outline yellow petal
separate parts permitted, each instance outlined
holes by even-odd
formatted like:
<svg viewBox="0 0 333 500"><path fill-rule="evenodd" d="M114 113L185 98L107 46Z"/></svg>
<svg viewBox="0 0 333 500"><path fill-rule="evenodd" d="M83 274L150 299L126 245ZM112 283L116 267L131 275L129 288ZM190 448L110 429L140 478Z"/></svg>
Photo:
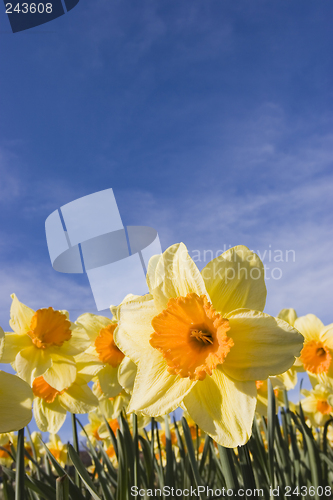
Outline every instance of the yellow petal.
<svg viewBox="0 0 333 500"><path fill-rule="evenodd" d="M22 335L15 333L6 333L4 347L1 360L1 363L10 363L14 362L17 355L21 350L33 346L31 338L27 335Z"/></svg>
<svg viewBox="0 0 333 500"><path fill-rule="evenodd" d="M208 263L201 273L214 308L219 312L226 313L241 308L253 309L263 311L266 299L266 288L264 278L264 267L258 256L246 247L239 245L225 252L220 256Z"/></svg>
<svg viewBox="0 0 333 500"><path fill-rule="evenodd" d="M80 325L75 325L73 322L71 325L71 337L67 342L66 340L60 348L59 346L59 352L64 355L73 356L78 355L84 351L90 346L91 342L86 330Z"/></svg>
<svg viewBox="0 0 333 500"><path fill-rule="evenodd" d="M297 330L303 335L306 341L313 340L319 340L320 332L324 329L324 325L319 318L312 314L308 314L308 315L300 317L296 319L294 325Z"/></svg>
<svg viewBox="0 0 333 500"><path fill-rule="evenodd" d="M55 389L61 391L69 387L74 382L76 378L77 370L75 362L73 357L66 356L60 356L62 355L52 353L51 356L52 362L52 366L47 370L43 376L45 381Z"/></svg>
<svg viewBox="0 0 333 500"><path fill-rule="evenodd" d="M188 293L195 292L200 296L205 294L209 299L203 279L196 265L189 255L186 246L182 243L169 247L157 260L155 255L148 264L147 281L150 292L154 298L157 314L166 308L170 298L185 297Z"/></svg>
<svg viewBox="0 0 333 500"><path fill-rule="evenodd" d="M30 347L26 347L18 353L15 359L15 367L17 372L20 377L31 385L32 385L34 379L44 374L51 366L52 362L50 357L46 349L40 349L32 345Z"/></svg>
<svg viewBox="0 0 333 500"><path fill-rule="evenodd" d="M271 375L277 375L283 373L294 364L295 357L299 355L303 345L303 337L299 332L284 321L270 316L261 312L241 309L225 315L229 321L230 328L228 335L234 341L234 345L228 354L223 364L223 371L229 376L237 380L247 381L248 380L265 380Z"/></svg>
<svg viewBox="0 0 333 500"><path fill-rule="evenodd" d="M103 368L104 364L94 356L86 353L82 353L74 358L76 363L77 369L77 376L86 383L90 382L93 377ZM76 381L77 383L77 378Z"/></svg>
<svg viewBox="0 0 333 500"><path fill-rule="evenodd" d="M133 390L134 385L135 377L137 373L137 367L133 361L129 357L125 357L121 363L119 367L118 375L118 379L121 386L125 389L127 393L131 394Z"/></svg>
<svg viewBox="0 0 333 500"><path fill-rule="evenodd" d="M97 375L102 391L106 397L111 398L109 397L114 397L121 392L122 388L118 381L118 367L115 368L107 364L103 369L99 371Z"/></svg>
<svg viewBox="0 0 333 500"><path fill-rule="evenodd" d="M33 394L29 385L18 377L6 372L0 371L0 433L15 431L25 427L30 421L32 417L32 404Z"/></svg>
<svg viewBox="0 0 333 500"><path fill-rule="evenodd" d="M167 366L163 357L157 350L152 350L146 353L142 361L139 365L135 380L133 392L129 407L127 412L141 411L150 416L157 416L164 415L176 409L179 405L184 397L191 389L195 385L196 381L192 381L188 378L180 378L179 376L171 375L167 370Z"/></svg>
<svg viewBox="0 0 333 500"><path fill-rule="evenodd" d="M324 327L320 334L320 339L325 345L326 346L333 351L333 323Z"/></svg>
<svg viewBox="0 0 333 500"><path fill-rule="evenodd" d="M119 349L136 363L145 356L145 351L153 349L149 343L150 335L154 332L151 323L153 317L157 314L153 299L143 296L140 301L136 300L132 302L128 302L120 306L120 320L117 328L114 333L114 340Z"/></svg>
<svg viewBox="0 0 333 500"><path fill-rule="evenodd" d="M184 403L187 410L191 417L200 428L209 435L217 442L223 446L233 448L245 444L250 438L252 429L252 425L256 404L256 389L255 382L241 382L233 380L224 374L221 369L215 369L211 377L206 377L204 381L199 381L184 399Z"/></svg>
<svg viewBox="0 0 333 500"><path fill-rule="evenodd" d="M78 413L82 414L87 413L91 411L98 406L98 401L92 392L90 388L86 385L79 385L74 382L63 394L59 395L59 403L68 411L72 413Z"/></svg>
<svg viewBox="0 0 333 500"><path fill-rule="evenodd" d="M66 411L60 404L57 397L53 403L48 403L41 398L36 397L38 398L34 398L34 405L33 407L35 420L37 425L39 429L43 432L57 433L62 426L66 418Z"/></svg>
<svg viewBox="0 0 333 500"><path fill-rule="evenodd" d="M288 309L282 309L279 313L277 317L285 321L291 325L293 327L297 318L298 317L296 312L295 309L290 308Z"/></svg>
<svg viewBox="0 0 333 500"><path fill-rule="evenodd" d="M36 313L34 311L22 303L18 300L15 294L10 295L12 299L12 303L10 311L10 315L11 319L10 319L9 323L14 332L18 334L26 334L30 329L31 322L32 316Z"/></svg>
<svg viewBox="0 0 333 500"><path fill-rule="evenodd" d="M86 313L80 316L79 316L75 323L79 327L85 330L90 339L91 342L94 342L96 338L99 334L101 329L103 329L113 322L109 318L89 313Z"/></svg>

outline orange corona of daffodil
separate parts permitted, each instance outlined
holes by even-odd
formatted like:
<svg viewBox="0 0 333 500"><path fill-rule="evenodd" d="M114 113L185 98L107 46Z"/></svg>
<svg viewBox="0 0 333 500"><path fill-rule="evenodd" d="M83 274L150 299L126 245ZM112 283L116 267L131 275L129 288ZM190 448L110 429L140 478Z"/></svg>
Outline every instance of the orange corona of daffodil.
<svg viewBox="0 0 333 500"><path fill-rule="evenodd" d="M302 362L304 369L308 372L310 376L317 378L320 382L328 384L333 382L333 324L326 326L313 314L308 315L297 318L295 322L295 327L304 335L304 345L300 357L300 361Z"/></svg>
<svg viewBox="0 0 333 500"><path fill-rule="evenodd" d="M34 311L19 301L13 293L12 298L10 326L15 331L6 333L6 341L2 361L13 365L20 377L31 385L36 377L43 376L48 384L60 391L75 381L76 375L76 365L73 357L84 351L89 345L89 339L84 331L69 321L66 311L57 311L51 308L41 309Z"/></svg>
<svg viewBox="0 0 333 500"><path fill-rule="evenodd" d="M21 429L29 423L32 417L32 399L33 395L30 386L24 381L17 376L0 370L0 433L5 433ZM4 349L5 339L5 335L2 329L0 327L0 359Z"/></svg>
<svg viewBox="0 0 333 500"><path fill-rule="evenodd" d="M149 263L147 277L150 294L138 299L120 304L118 312L119 322L114 334L116 344L137 366L134 388L128 411L141 411L153 417L171 412L182 403L190 415L200 428L219 443L227 447L233 447L244 444L250 438L256 403L256 381L281 373L290 368L302 347L303 337L286 322L263 313L266 297L263 265L258 256L243 246L232 248L211 262L200 272L188 254L185 245L181 243L170 247L163 255L153 257Z"/></svg>

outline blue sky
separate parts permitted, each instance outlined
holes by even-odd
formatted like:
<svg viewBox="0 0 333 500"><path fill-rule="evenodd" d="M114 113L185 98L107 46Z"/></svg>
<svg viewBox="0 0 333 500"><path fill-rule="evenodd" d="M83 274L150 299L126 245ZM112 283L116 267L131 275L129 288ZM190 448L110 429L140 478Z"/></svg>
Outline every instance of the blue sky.
<svg viewBox="0 0 333 500"><path fill-rule="evenodd" d="M332 323L332 292L333 124L332 101L333 60L332 3L303 0L141 0L81 0L71 12L45 25L13 35L4 12L0 13L1 114L0 137L0 325L7 330L11 294L15 292L20 300L35 308L49 306L69 309L73 320L84 311L96 312L86 276L59 275L51 267L45 240L44 223L47 216L61 205L93 192L112 187L125 225L150 225L158 230L163 248L183 240L192 255L200 250L203 265L203 250L214 252L241 243L260 253L267 267L281 269L281 279L275 279L269 274L266 312L276 315L282 307L294 307L300 315L315 313L325 324ZM282 251L283 262L269 262L269 252ZM295 258L286 262L286 250L293 250Z"/></svg>

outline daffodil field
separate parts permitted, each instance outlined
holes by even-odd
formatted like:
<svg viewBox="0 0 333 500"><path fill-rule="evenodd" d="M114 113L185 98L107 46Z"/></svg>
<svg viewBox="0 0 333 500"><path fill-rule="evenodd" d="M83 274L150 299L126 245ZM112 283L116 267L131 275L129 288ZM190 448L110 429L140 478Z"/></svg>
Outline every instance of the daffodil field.
<svg viewBox="0 0 333 500"><path fill-rule="evenodd" d="M0 430L1 498L11 500L89 500L129 500L133 498L180 499L254 498L309 499L333 498L333 324L326 326L313 313L298 317L294 309L283 309L275 318L263 312L266 300L264 266L257 255L244 246L234 247L207 264L201 273L182 243L169 247L163 254L152 257L147 270L148 294L143 296L128 294L119 305L110 305L112 318L85 313L72 322L67 311L58 311L49 306L35 311L23 303L13 293L10 314L10 332L0 330L0 361L11 365L17 375L0 371ZM73 444L62 442L60 435L67 413L72 414ZM296 387L298 376L307 381L311 390L301 389L301 399L295 403L287 393ZM40 431L49 433L49 441L44 443L39 432L30 433L28 425L33 416ZM79 415L88 414L89 423L82 426Z"/></svg>

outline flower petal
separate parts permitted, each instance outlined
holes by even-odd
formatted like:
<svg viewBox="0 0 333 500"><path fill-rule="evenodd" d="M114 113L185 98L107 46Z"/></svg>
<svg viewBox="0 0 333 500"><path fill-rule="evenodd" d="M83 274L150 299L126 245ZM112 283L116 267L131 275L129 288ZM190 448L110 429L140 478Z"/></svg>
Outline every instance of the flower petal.
<svg viewBox="0 0 333 500"><path fill-rule="evenodd" d="M120 385L124 388L127 393L131 394L133 390L135 378L137 373L137 366L129 357L125 357L121 363L119 367L118 378Z"/></svg>
<svg viewBox="0 0 333 500"><path fill-rule="evenodd" d="M62 355L52 353L51 356L52 362L52 366L47 370L43 376L45 381L55 389L61 391L69 387L74 382L76 377L77 371L76 365L73 357L66 356L60 356Z"/></svg>
<svg viewBox="0 0 333 500"><path fill-rule="evenodd" d="M62 346L58 348L59 352L64 355L74 356L78 355L87 349L91 344L91 340L89 337L88 333L83 326L71 323L71 338L67 341L64 342Z"/></svg>
<svg viewBox="0 0 333 500"><path fill-rule="evenodd" d="M21 350L33 346L31 338L27 335L22 335L15 333L6 333L4 347L2 356L1 363L10 363L14 362L17 355Z"/></svg>
<svg viewBox="0 0 333 500"><path fill-rule="evenodd" d="M182 243L169 247L157 260L155 255L149 262L147 276L147 282L150 292L154 298L157 314L166 308L170 298L185 297L188 293L195 292L200 296L205 294L209 300L204 281L196 265L189 255L186 246Z"/></svg>
<svg viewBox="0 0 333 500"><path fill-rule="evenodd" d="M114 340L119 349L136 363L145 355L146 351L153 349L149 343L150 335L154 332L151 323L153 317L157 314L153 299L151 297L143 296L140 301L136 300L132 302L128 302L120 306L119 315L120 319L117 328L114 333Z"/></svg>
<svg viewBox="0 0 333 500"><path fill-rule="evenodd" d="M57 433L62 426L66 418L66 411L60 404L57 397L53 403L47 403L44 399L36 397L38 398L34 398L34 406L33 404L34 415L38 428L43 432Z"/></svg>
<svg viewBox="0 0 333 500"><path fill-rule="evenodd" d="M164 415L176 409L179 405L184 397L191 389L195 385L196 381L192 381L188 378L181 378L178 376L172 375L168 372L166 363L162 355L156 350L152 350L146 353L142 361L139 365L134 385L133 393L127 413L140 411L152 417Z"/></svg>
<svg viewBox="0 0 333 500"><path fill-rule="evenodd" d="M114 397L120 393L122 388L118 381L118 367L115 368L107 364L103 369L99 371L97 375L102 391L106 397L111 398L109 397Z"/></svg>
<svg viewBox="0 0 333 500"><path fill-rule="evenodd" d="M52 363L51 358L47 352L47 350L37 348L33 345L29 346L31 347L26 347L18 353L15 359L15 368L17 372L20 377L31 385L32 385L34 379L42 375L50 368Z"/></svg>
<svg viewBox="0 0 333 500"><path fill-rule="evenodd" d="M245 444L249 439L251 435L252 427L256 404L256 389L255 382L240 382L232 379L227 376L219 368L214 370L212 376L198 382L184 399L184 403L188 412L197 425L217 442L223 446L233 448Z"/></svg>
<svg viewBox="0 0 333 500"><path fill-rule="evenodd" d="M296 309L290 308L286 309L282 309L279 313L277 317L285 321L291 325L293 327L297 318L297 314L295 310Z"/></svg>
<svg viewBox="0 0 333 500"><path fill-rule="evenodd" d="M17 376L6 372L0 371L0 433L4 433L18 430L26 426L30 421L32 417L32 404L33 394L29 385Z"/></svg>
<svg viewBox="0 0 333 500"><path fill-rule="evenodd" d="M9 323L14 332L21 335L25 334L30 331L31 320L33 315L36 313L34 311L22 303L18 300L15 294L10 295L12 299L12 303L10 311L10 315L11 319L10 319Z"/></svg>
<svg viewBox="0 0 333 500"><path fill-rule="evenodd" d="M326 346L333 351L333 322L332 324L325 326L323 330L321 331L320 335L320 339L325 345Z"/></svg>
<svg viewBox="0 0 333 500"><path fill-rule="evenodd" d="M264 267L259 257L245 246L240 245L230 249L206 265L201 272L213 306L218 312L227 313L236 309L243 308L253 309L263 311L266 300L266 288L264 278Z"/></svg>
<svg viewBox="0 0 333 500"><path fill-rule="evenodd" d="M59 402L65 409L71 413L78 413L82 414L87 413L91 411L98 406L98 399L94 395L88 385L79 385L74 382L63 394L59 395Z"/></svg>
<svg viewBox="0 0 333 500"><path fill-rule="evenodd" d="M296 318L294 325L297 330L303 335L306 341L315 340L319 340L320 332L324 329L324 325L319 318L312 314L309 314L304 316Z"/></svg>
<svg viewBox="0 0 333 500"><path fill-rule="evenodd" d="M223 371L229 376L237 380L247 381L248 380L265 380L271 375L277 375L283 373L287 370L294 364L295 358L299 355L303 345L303 338L301 334L286 322L280 319L275 318L259 311L254 311L241 309L225 315L229 319L230 329L228 335L233 339L234 343L223 364Z"/></svg>
<svg viewBox="0 0 333 500"><path fill-rule="evenodd" d="M77 318L75 324L79 327L83 328L86 332L89 337L91 342L94 342L100 331L102 329L113 323L110 318L89 313L85 313Z"/></svg>

